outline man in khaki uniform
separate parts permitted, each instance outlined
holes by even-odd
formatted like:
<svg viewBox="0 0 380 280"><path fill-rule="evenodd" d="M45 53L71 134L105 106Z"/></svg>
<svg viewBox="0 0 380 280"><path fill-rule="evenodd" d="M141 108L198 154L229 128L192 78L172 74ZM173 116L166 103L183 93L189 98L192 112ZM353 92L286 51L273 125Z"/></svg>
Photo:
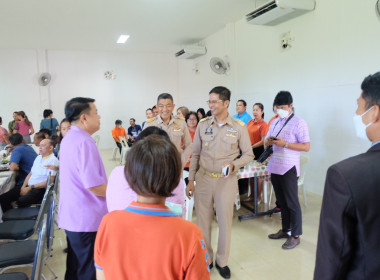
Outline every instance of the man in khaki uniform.
<svg viewBox="0 0 380 280"><path fill-rule="evenodd" d="M164 130L169 135L170 139L175 146L181 154L181 159L183 167L185 166L189 159L192 152L192 140L186 123L184 119L176 116L171 116L175 106L173 103L173 99L171 95L167 93L163 93L158 96L157 102L158 114L157 116L146 121L144 129L151 126L155 126L160 128Z"/></svg>
<svg viewBox="0 0 380 280"><path fill-rule="evenodd" d="M204 235L211 263L210 268L213 266L213 251L211 245L211 224L213 220L215 205L219 228L218 247L216 257L216 266L221 276L226 279L230 278L230 271L227 265L230 249L231 229L233 217L233 208L235 199L238 192L238 186L236 172L248 163L254 158L252 151L251 144L247 129L244 123L233 118L228 113L228 108L230 101L230 91L224 87L216 87L210 91L208 104L213 116L201 120L198 126L194 137L192 157L189 172L189 181L186 191L188 197L195 195L195 205L197 217L197 223ZM222 168L229 165L230 171L226 178L222 173ZM194 179L196 182L196 187L194 187ZM242 155L239 159L240 151Z"/></svg>

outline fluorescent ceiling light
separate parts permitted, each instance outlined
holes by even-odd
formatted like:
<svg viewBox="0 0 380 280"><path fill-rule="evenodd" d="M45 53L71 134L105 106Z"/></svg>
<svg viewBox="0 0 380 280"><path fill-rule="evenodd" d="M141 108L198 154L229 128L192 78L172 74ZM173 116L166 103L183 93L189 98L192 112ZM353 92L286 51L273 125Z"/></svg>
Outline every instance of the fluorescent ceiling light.
<svg viewBox="0 0 380 280"><path fill-rule="evenodd" d="M130 36L128 35L120 35L120 36L117 41L118 44L124 44Z"/></svg>

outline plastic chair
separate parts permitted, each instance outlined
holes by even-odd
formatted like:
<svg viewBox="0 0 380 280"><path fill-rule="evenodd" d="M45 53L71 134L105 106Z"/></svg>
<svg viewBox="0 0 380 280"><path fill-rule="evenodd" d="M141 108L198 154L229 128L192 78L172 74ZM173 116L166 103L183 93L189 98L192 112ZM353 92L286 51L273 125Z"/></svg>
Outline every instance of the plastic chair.
<svg viewBox="0 0 380 280"><path fill-rule="evenodd" d="M128 145L127 139L124 137L120 137L120 141L122 145L122 148L120 156L120 165L124 165L125 163L125 158L127 153L130 148Z"/></svg>

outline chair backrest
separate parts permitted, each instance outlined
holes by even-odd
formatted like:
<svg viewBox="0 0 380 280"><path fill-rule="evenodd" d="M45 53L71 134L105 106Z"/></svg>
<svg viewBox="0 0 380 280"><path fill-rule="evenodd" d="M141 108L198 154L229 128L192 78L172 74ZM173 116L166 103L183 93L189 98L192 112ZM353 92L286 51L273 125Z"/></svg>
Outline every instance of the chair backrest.
<svg viewBox="0 0 380 280"><path fill-rule="evenodd" d="M48 213L50 207L51 201L53 198L53 194L52 196L53 190L53 184L50 183L50 176L49 176L46 189L40 208L36 221L34 228L34 231L36 231L40 228L43 215Z"/></svg>
<svg viewBox="0 0 380 280"><path fill-rule="evenodd" d="M300 185L303 184L304 179L306 171L305 170L306 165L309 161L309 157L307 155L303 154L301 154L300 157L300 176L298 180L298 184Z"/></svg>
<svg viewBox="0 0 380 280"><path fill-rule="evenodd" d="M55 212L56 204L56 194L53 190L52 192L52 199L48 208L47 223L47 236L46 242L48 254L49 257L50 255L52 250L54 235L54 228L55 216L56 210Z"/></svg>
<svg viewBox="0 0 380 280"><path fill-rule="evenodd" d="M37 243L36 250L34 258L31 280L37 280L41 279L42 271L42 267L44 255L45 249L44 251L46 239L48 227L47 224L48 217L47 219L47 214L44 214L42 222L42 225L39 231Z"/></svg>

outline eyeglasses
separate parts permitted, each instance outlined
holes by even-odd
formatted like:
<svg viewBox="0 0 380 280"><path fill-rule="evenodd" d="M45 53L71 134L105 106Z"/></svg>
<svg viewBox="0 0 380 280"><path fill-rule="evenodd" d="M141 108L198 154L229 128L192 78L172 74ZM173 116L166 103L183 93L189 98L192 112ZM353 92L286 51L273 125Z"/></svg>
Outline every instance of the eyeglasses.
<svg viewBox="0 0 380 280"><path fill-rule="evenodd" d="M216 105L218 103L224 101L222 100L209 100L205 102L209 105Z"/></svg>

